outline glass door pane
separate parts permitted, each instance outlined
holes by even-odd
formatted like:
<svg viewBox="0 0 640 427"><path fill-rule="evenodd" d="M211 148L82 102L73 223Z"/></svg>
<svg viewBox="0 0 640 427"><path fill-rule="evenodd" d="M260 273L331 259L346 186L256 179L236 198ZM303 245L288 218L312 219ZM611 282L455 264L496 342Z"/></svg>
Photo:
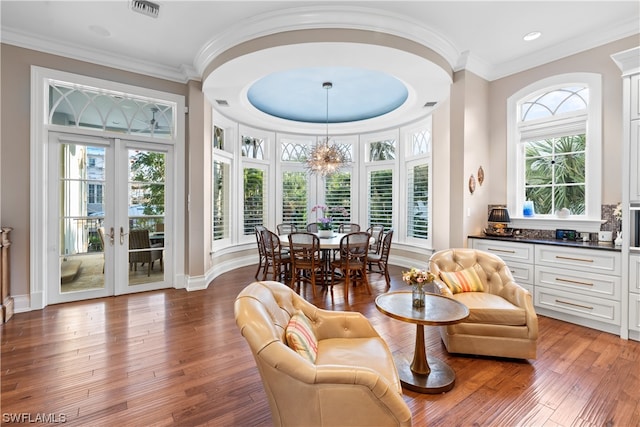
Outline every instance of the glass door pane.
<svg viewBox="0 0 640 427"><path fill-rule="evenodd" d="M167 153L158 151L135 149L128 149L128 219L129 235L128 260L129 264L128 283L130 288L151 283L165 282L165 274L164 263L166 259L165 242L166 171ZM128 291L136 291L135 288Z"/></svg>
<svg viewBox="0 0 640 427"><path fill-rule="evenodd" d="M57 156L56 160L58 172L57 197L58 259L59 268L58 295L65 300L64 294L75 294L72 299L89 298L106 294L105 285L104 232L106 181L107 146L94 146L68 142L58 144L56 151ZM82 293L92 293L92 295L77 295Z"/></svg>

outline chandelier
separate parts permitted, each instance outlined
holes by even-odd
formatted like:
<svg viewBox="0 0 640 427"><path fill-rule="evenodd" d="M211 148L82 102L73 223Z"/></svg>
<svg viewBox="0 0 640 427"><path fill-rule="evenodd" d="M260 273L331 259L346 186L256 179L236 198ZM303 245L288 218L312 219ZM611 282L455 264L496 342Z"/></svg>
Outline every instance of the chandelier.
<svg viewBox="0 0 640 427"><path fill-rule="evenodd" d="M329 119L329 91L332 87L332 82L323 82L322 87L327 91L326 98L326 137L315 145L310 151L306 161L306 166L310 173L326 177L336 172L345 165L345 159L344 155L337 145L330 144L328 127Z"/></svg>

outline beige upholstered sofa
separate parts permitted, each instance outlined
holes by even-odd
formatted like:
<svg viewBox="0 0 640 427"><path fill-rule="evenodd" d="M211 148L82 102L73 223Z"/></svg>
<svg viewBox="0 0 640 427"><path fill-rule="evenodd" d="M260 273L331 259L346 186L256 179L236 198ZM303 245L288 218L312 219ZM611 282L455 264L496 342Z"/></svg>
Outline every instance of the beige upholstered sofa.
<svg viewBox="0 0 640 427"><path fill-rule="evenodd" d="M234 306L236 322L252 351L269 401L274 426L411 426L411 413L403 398L399 377L389 347L361 313L322 310L309 303L290 288L278 282L263 281L250 284L238 295ZM317 355L314 364L287 345L285 330L294 314L299 316L303 312L317 339Z"/></svg>
<svg viewBox="0 0 640 427"><path fill-rule="evenodd" d="M515 358L536 359L536 345L538 334L538 324L530 293L515 282L511 272L502 259L493 254L473 249L449 249L435 252L430 259L430 271L440 278L442 272L460 272L469 268L475 270L484 290L483 292L465 292L453 293L441 279L434 282L441 294L453 298L467 306L471 315L462 323L440 327L441 337L448 351L452 353L458 353Z"/></svg>

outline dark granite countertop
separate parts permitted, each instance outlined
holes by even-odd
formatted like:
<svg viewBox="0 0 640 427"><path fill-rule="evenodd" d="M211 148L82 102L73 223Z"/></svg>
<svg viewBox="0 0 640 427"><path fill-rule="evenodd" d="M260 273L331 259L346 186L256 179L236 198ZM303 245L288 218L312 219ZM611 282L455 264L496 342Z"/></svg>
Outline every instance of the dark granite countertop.
<svg viewBox="0 0 640 427"><path fill-rule="evenodd" d="M480 239L502 241L539 244L577 248L593 249L614 251L621 252L621 246L616 247L613 242L596 242L590 241L584 242L581 240L577 241L553 239L535 239L519 237L506 237L482 235L470 235L469 238L475 238Z"/></svg>

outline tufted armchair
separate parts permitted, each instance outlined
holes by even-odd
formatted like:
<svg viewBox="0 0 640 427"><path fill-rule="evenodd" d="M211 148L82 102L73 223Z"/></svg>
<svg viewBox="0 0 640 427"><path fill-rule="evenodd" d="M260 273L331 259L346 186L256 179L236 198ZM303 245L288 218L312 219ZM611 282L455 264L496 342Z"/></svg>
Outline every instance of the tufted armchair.
<svg viewBox="0 0 640 427"><path fill-rule="evenodd" d="M515 358L536 359L536 343L538 335L538 324L530 293L515 282L509 269L501 258L493 254L473 249L449 249L435 252L430 259L430 270L439 278L435 284L440 293L464 304L469 308L470 317L462 323L439 327L443 342L449 352ZM469 269L474 270L473 276L479 278L483 291L453 293L450 287L440 279L450 277L452 271L459 275Z"/></svg>
<svg viewBox="0 0 640 427"><path fill-rule="evenodd" d="M272 414L274 426L411 426L411 412L403 399L399 376L389 348L364 316L357 312L328 311L317 308L288 287L278 282L264 281L250 284L236 298L234 307L236 322L251 349L261 376ZM292 317L302 315L306 318L317 341L317 355L313 363L288 345L284 332L290 328Z"/></svg>

